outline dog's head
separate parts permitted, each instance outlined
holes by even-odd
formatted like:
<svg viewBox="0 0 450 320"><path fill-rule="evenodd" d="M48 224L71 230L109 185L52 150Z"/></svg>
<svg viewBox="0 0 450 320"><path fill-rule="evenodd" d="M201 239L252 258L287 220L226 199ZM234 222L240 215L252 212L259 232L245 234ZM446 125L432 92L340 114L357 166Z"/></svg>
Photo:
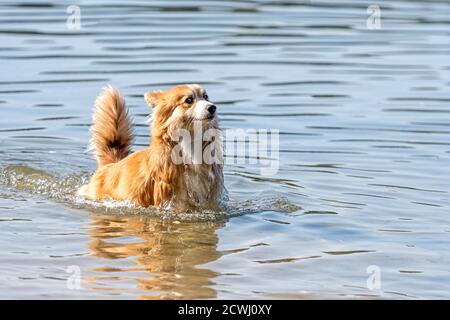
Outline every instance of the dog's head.
<svg viewBox="0 0 450 320"><path fill-rule="evenodd" d="M194 124L201 124L203 129L218 128L218 121L216 111L216 107L210 100L205 90L200 85L194 84L189 85L180 85L165 91L152 91L145 94L144 97L149 106L154 109L152 117L152 135L161 135L170 134L170 131L177 129L184 129L192 131Z"/></svg>

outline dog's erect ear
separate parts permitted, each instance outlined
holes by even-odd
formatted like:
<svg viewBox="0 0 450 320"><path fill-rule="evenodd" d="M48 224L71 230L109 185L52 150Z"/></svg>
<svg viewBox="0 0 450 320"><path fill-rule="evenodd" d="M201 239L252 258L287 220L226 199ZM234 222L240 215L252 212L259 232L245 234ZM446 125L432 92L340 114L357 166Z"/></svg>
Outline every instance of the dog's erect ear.
<svg viewBox="0 0 450 320"><path fill-rule="evenodd" d="M161 97L162 97L163 93L162 91L151 91L144 94L144 97L148 105L153 108L157 106L160 101Z"/></svg>

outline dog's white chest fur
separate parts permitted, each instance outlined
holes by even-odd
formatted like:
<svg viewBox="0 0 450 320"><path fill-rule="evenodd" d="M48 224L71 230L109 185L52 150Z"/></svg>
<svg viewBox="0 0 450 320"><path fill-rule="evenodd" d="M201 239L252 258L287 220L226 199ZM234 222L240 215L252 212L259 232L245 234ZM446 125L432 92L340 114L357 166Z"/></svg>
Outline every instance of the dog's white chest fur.
<svg viewBox="0 0 450 320"><path fill-rule="evenodd" d="M217 205L217 199L221 198L224 190L222 168L218 165L208 165L203 164L199 165L185 165L182 180L182 186L181 191L176 197L175 202L184 204L188 203L194 206L198 207L198 206L206 208Z"/></svg>

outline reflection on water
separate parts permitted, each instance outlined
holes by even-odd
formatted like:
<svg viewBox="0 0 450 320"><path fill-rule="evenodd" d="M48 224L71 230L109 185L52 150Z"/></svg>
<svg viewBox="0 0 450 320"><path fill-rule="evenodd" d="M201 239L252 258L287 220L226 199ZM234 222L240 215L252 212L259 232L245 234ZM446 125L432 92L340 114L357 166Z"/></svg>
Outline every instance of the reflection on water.
<svg viewBox="0 0 450 320"><path fill-rule="evenodd" d="M270 0L223 1L109 1L87 0L80 3L82 29L67 29L67 2L6 0L0 3L0 284L0 298L150 298L154 299L203 298L449 298L450 286L450 222L449 209L450 117L449 2L441 0L421 1L394 0L381 2L381 30L367 29L367 6L374 4L371 0L274 1ZM261 177L260 168L249 163L234 163L227 156L224 174L231 201L224 212L171 213L139 208L125 202L88 202L73 196L96 166L86 151L92 104L101 87L109 83L121 89L136 123L134 150L149 145L149 129L146 121L150 112L141 95L151 89L164 89L175 84L196 82L204 86L217 106L223 129L280 129L280 161L277 175ZM82 287L78 291L67 288L68 266L78 266L82 273ZM381 271L381 289L373 290L367 287L368 272L376 267Z"/></svg>
<svg viewBox="0 0 450 320"><path fill-rule="evenodd" d="M216 292L211 286L218 273L201 265L218 259L221 255L217 250L218 239L215 230L224 223L210 222L195 222L163 221L158 218L142 216L135 217L105 216L91 215L89 235L91 239L87 247L93 256L105 259L124 259L131 258L136 267L123 269L106 267L97 267L94 271L102 274L102 276L89 278L89 285L95 289L106 290L95 282L100 282L109 274L117 280L129 279L128 271L143 271L144 275L131 281L140 289L150 294L141 293L137 297L147 299L171 299L216 298ZM134 240L126 242L126 238Z"/></svg>

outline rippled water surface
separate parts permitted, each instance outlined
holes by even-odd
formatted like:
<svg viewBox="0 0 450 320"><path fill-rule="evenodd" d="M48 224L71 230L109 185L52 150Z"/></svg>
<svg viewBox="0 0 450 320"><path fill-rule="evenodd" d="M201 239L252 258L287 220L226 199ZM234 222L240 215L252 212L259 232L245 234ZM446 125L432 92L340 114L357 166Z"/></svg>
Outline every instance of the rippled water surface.
<svg viewBox="0 0 450 320"><path fill-rule="evenodd" d="M17 1L3 0L0 9L0 298L140 298L149 299L208 298L450 298L450 197L450 5L448 1L381 1L381 30L368 30L366 25L368 1L280 1L260 0L238 1ZM125 203L86 203L75 197L74 192L96 167L86 150L92 103L101 88L110 82L124 93L137 126L135 150L149 145L147 118L150 111L142 98L145 91L194 82L202 84L218 106L223 128L272 128L280 130L280 165L277 175L262 177L258 167L247 163L227 163L224 174L231 201L225 213L178 214L135 208ZM81 7L81 29L68 30L66 8L74 3ZM67 280L79 267L82 287L77 290ZM368 288L367 279L380 274L380 288Z"/></svg>

